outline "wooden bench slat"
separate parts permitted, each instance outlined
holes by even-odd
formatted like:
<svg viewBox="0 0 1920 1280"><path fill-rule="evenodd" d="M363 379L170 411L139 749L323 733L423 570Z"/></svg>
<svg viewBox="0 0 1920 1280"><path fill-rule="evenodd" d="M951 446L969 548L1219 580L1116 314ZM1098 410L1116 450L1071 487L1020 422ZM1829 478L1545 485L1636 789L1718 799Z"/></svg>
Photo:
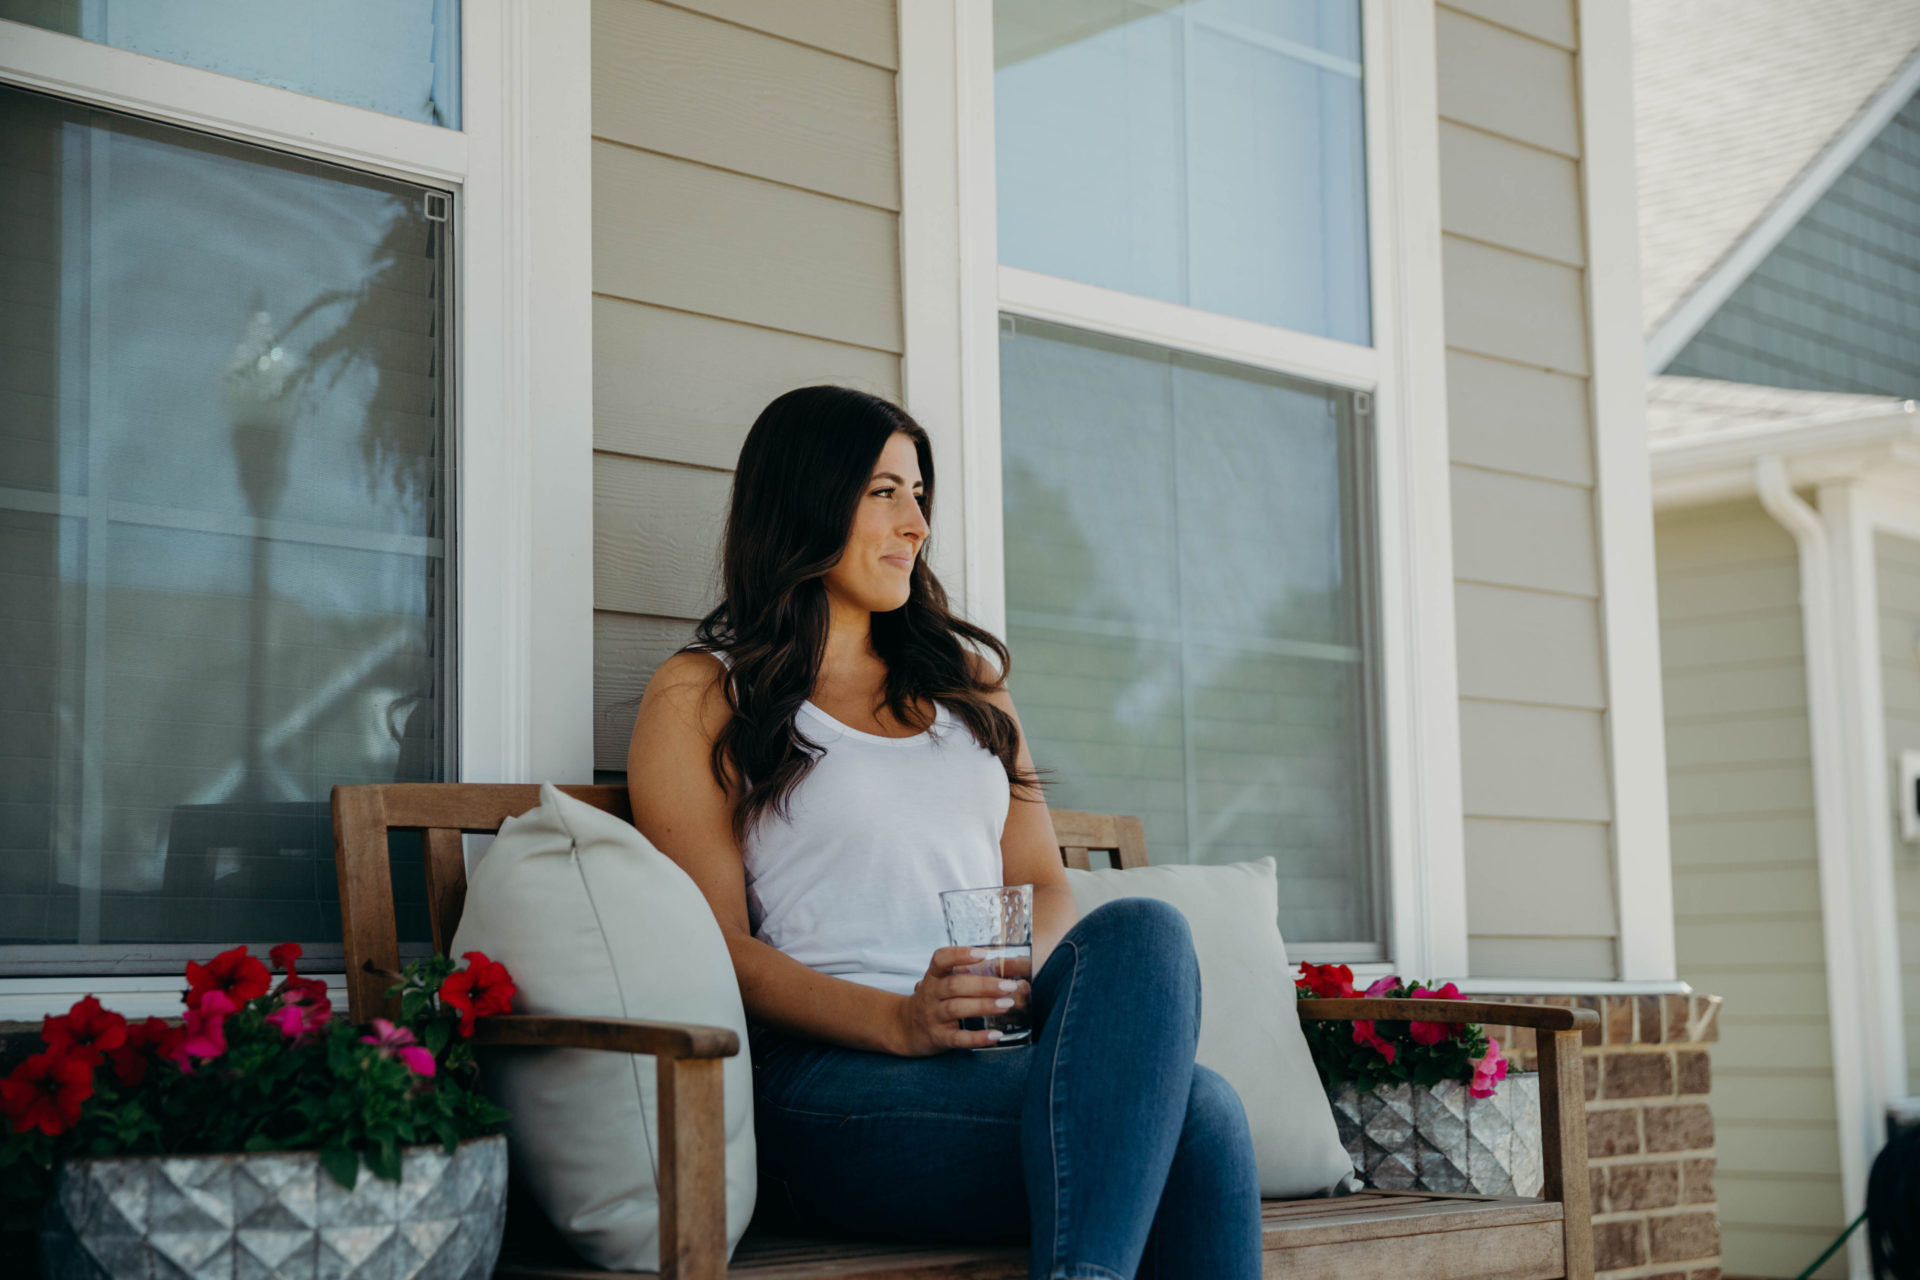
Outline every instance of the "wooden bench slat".
<svg viewBox="0 0 1920 1280"><path fill-rule="evenodd" d="M1562 1269L1562 1208L1558 1203L1519 1198L1452 1196L1365 1190L1342 1198L1266 1202L1263 1206L1263 1239L1269 1275L1341 1277L1373 1273L1373 1261L1383 1257L1404 1263L1411 1274L1442 1280L1482 1276L1505 1280L1559 1276ZM853 1241L750 1232L738 1249L727 1273L759 1280L997 1280L1025 1275L1026 1251L1023 1247L916 1246L877 1241ZM618 1280L618 1274L504 1256L495 1275L514 1280Z"/></svg>
<svg viewBox="0 0 1920 1280"><path fill-rule="evenodd" d="M1275 1280L1353 1280L1357 1277L1416 1277L1420 1280L1553 1280L1566 1275L1561 1222L1557 1221L1327 1243L1299 1249L1271 1250L1264 1257L1263 1275Z"/></svg>

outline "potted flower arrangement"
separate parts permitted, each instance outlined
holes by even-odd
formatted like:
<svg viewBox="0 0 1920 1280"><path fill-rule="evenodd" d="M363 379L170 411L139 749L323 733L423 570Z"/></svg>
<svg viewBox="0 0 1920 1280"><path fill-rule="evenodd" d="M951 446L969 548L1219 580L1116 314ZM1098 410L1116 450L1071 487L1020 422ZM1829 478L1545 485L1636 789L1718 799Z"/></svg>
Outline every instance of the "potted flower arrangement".
<svg viewBox="0 0 1920 1280"><path fill-rule="evenodd" d="M1455 1193L1538 1195L1543 1182L1537 1074L1509 1071L1509 1062L1479 1024L1413 1021L1313 1021L1301 1024L1357 1174L1370 1187ZM1295 984L1297 998L1465 999L1452 982L1436 987L1390 975L1356 991L1349 966L1302 964Z"/></svg>
<svg viewBox="0 0 1920 1280"><path fill-rule="evenodd" d="M131 1022L88 996L42 1025L44 1047L0 1081L0 1189L9 1204L39 1202L41 1263L47 1279L152 1274L394 1275L484 1279L496 1260L504 1222L507 1165L502 1111L477 1090L472 1037L476 1017L508 1012L514 988L505 968L474 951L463 969L441 956L408 965L390 994L400 997L399 1019L357 1028L334 1016L325 981L298 974L299 945L282 944L269 952L279 980L242 946L187 967L184 1019Z"/></svg>

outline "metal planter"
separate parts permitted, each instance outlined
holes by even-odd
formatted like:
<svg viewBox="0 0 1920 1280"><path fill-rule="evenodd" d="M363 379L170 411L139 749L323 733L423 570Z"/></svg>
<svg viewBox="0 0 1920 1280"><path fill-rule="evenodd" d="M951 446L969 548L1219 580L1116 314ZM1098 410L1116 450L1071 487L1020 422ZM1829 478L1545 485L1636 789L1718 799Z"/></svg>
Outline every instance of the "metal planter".
<svg viewBox="0 0 1920 1280"><path fill-rule="evenodd" d="M1466 1194L1537 1196L1543 1187L1539 1082L1537 1073L1510 1073L1491 1098L1473 1099L1466 1084L1451 1080L1432 1087L1404 1084L1361 1091L1350 1085L1328 1091L1342 1141L1360 1178L1372 1188Z"/></svg>
<svg viewBox="0 0 1920 1280"><path fill-rule="evenodd" d="M503 1233L508 1166L506 1139L497 1135L463 1142L451 1156L439 1145L405 1148L399 1184L378 1178L364 1170L350 1193L323 1170L316 1152L117 1157L67 1161L59 1167L41 1219L40 1250L44 1280L156 1280L160 1277L217 1280L487 1280L497 1257Z"/></svg>

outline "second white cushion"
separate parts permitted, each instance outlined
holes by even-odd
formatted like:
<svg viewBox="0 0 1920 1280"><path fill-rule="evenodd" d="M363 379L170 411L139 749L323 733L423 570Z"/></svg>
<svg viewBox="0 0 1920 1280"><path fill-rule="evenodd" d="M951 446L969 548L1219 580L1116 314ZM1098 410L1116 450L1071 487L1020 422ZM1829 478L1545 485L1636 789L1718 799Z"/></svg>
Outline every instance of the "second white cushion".
<svg viewBox="0 0 1920 1280"><path fill-rule="evenodd" d="M1174 865L1068 873L1081 916L1110 901L1126 897L1152 897L1178 907L1189 922L1200 971L1203 995L1197 1062L1220 1073L1237 1090L1248 1116L1263 1197L1292 1198L1328 1194L1353 1172L1299 1023L1289 965L1277 923L1277 885L1274 859L1225 865Z"/></svg>

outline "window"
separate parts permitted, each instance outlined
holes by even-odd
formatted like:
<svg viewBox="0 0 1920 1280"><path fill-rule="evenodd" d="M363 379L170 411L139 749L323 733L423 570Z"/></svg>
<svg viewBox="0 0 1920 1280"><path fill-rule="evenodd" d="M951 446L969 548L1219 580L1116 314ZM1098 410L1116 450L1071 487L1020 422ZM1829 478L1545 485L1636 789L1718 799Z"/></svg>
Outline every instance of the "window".
<svg viewBox="0 0 1920 1280"><path fill-rule="evenodd" d="M1354 854L1377 847L1368 555L1364 499L1366 424L1353 410L1354 396L1276 374L1026 319L1007 318L1001 341L1007 624L1017 701L1042 763L1056 773L1061 806L1141 815L1155 861L1226 862L1276 856L1283 888L1280 925L1288 942L1330 944L1376 959L1380 925L1371 862Z"/></svg>
<svg viewBox="0 0 1920 1280"><path fill-rule="evenodd" d="M0 0L0 17L147 55L425 123L460 128L460 0L453 0L221 0Z"/></svg>
<svg viewBox="0 0 1920 1280"><path fill-rule="evenodd" d="M996 151L1000 261L1010 266L1354 343L1370 341L1359 7L1355 0L1276 4L1263 0L1069 0L1041 5L1001 0L994 12Z"/></svg>
<svg viewBox="0 0 1920 1280"><path fill-rule="evenodd" d="M1280 866L1283 933L1316 959L1377 960L1388 956L1386 754L1379 688L1373 396L1382 372L1374 352L1360 0L1273 5L1244 0L1086 0L1041 7L1009 1L995 4L995 159L1001 277L1000 442L1006 628L1015 657L1012 687L1060 806L1140 814L1156 861L1224 862L1273 855Z"/></svg>
<svg viewBox="0 0 1920 1280"><path fill-rule="evenodd" d="M125 972L177 970L176 945L291 939L336 947L340 932L326 797L331 784L450 777L452 657L448 407L450 203L446 193L12 89L0 88L0 286L8 319L0 340L0 754L0 969L45 968L50 943L78 970L105 963ZM425 937L417 854L395 877L412 936Z"/></svg>

